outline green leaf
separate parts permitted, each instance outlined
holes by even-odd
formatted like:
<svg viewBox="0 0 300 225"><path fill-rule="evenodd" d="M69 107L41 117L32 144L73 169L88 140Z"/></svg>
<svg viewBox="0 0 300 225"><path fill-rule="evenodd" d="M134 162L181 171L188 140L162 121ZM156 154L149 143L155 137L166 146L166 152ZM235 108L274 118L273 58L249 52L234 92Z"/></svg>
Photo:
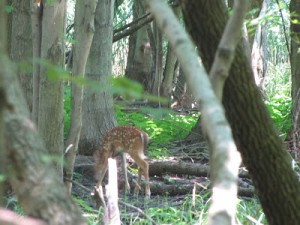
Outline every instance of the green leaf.
<svg viewBox="0 0 300 225"><path fill-rule="evenodd" d="M7 13L11 13L13 10L13 6L11 5L7 5L5 6L5 10Z"/></svg>

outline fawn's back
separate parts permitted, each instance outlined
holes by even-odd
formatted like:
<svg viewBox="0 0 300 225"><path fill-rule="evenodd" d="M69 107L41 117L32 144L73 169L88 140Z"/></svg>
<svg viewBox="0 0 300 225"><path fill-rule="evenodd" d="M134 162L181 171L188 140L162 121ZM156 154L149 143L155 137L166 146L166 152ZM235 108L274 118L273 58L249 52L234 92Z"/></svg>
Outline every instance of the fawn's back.
<svg viewBox="0 0 300 225"><path fill-rule="evenodd" d="M128 126L118 126L109 131L104 137L102 143L102 151L105 152L110 152L112 157L116 156L120 153L125 152L129 154L130 155L134 154L138 154L143 157L143 154L146 149L149 140L148 135L144 132L134 127Z"/></svg>
<svg viewBox="0 0 300 225"><path fill-rule="evenodd" d="M149 173L149 167L148 163L144 159L144 152L149 141L148 136L146 133L134 127L128 126L118 126L107 132L102 141L100 150L95 151L94 158L95 156L95 177L97 180L97 186L100 186L105 175L107 168L108 158L117 156L117 155L122 153L123 159L123 167L125 178L125 188L128 192L130 189L130 187L127 176L126 157L124 153L128 153L134 161L135 161L139 168L138 173L138 179L134 191L137 195L140 188L141 180L141 176L144 175L145 179L145 191L146 197L150 198Z"/></svg>

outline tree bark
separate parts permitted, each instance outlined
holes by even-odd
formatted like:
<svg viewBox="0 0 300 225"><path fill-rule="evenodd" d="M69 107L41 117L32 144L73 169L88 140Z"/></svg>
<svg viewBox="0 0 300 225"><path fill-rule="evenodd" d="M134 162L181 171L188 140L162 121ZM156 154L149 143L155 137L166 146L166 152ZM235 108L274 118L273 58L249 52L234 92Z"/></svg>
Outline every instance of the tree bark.
<svg viewBox="0 0 300 225"><path fill-rule="evenodd" d="M153 60L151 73L150 80L151 80L148 84L148 86L147 91L156 96L160 96L161 94L161 84L163 77L163 49L163 45L162 34L159 28L155 22L154 21L152 28L152 30L150 25L147 26L148 34L150 36L152 35L149 33L153 33L153 41L150 37L150 46L152 46L152 52Z"/></svg>
<svg viewBox="0 0 300 225"><path fill-rule="evenodd" d="M151 82L152 62L153 57L152 50L153 46L150 46L150 42L149 37L147 31L147 26L141 28L135 33L129 37L129 49L126 68L125 72L125 76L130 79L138 82L143 85L145 91L148 87ZM141 6L141 1L137 0L134 0L133 5L133 19L137 19L145 13Z"/></svg>
<svg viewBox="0 0 300 225"><path fill-rule="evenodd" d="M113 6L114 1L110 0L99 0L96 8L95 23L95 32L91 48L86 67L86 78L100 85L96 89L92 87L86 87L84 91L83 106L83 122L79 143L79 154L90 155L100 146L101 140L106 131L116 126L112 97L112 95L109 91L109 82L108 80L111 75L112 69L111 61L112 59L112 42L113 28L112 24L113 20Z"/></svg>
<svg viewBox="0 0 300 225"><path fill-rule="evenodd" d="M12 31L11 38L11 49L10 56L11 60L15 62L18 66L18 76L20 80L21 86L25 96L29 110L32 111L33 98L32 94L33 92L32 79L32 72L27 68L31 68L33 55L32 42L31 22L30 5L31 0L25 0L23 1L13 1L12 22L11 27Z"/></svg>
<svg viewBox="0 0 300 225"><path fill-rule="evenodd" d="M163 73L163 79L161 87L161 94L164 98L165 97L171 98L170 97L172 94L172 89L174 85L175 71L175 67L177 59L177 58L169 43L168 44L165 65ZM176 7L172 10L178 19L181 12L181 8L180 7Z"/></svg>
<svg viewBox="0 0 300 225"><path fill-rule="evenodd" d="M300 67L299 63L300 57L299 51L300 45L300 24L294 21L300 20L300 2L295 0L291 0L290 4L291 26L290 24L291 42L291 53L290 57L291 67L292 89L292 94L291 92L292 98L292 137L295 150L298 149L299 135L300 117L299 119L300 105ZM298 152L298 157L300 156L300 152Z"/></svg>
<svg viewBox="0 0 300 225"><path fill-rule="evenodd" d="M40 70L41 68L39 59L41 58L41 52L42 30L42 7L37 4L34 4L31 0L31 21L32 41L33 57L32 68L33 82L32 105L32 118L36 125L38 125L39 103L39 92L40 74Z"/></svg>
<svg viewBox="0 0 300 225"><path fill-rule="evenodd" d="M4 56L5 55L7 54L7 42L8 44L7 35L7 15L4 9L5 7L6 1L1 1L0 4L0 65L2 65L0 68L0 157L0 207L2 207L4 202L3 203L4 197L4 191L5 181L4 177L7 173L6 168L6 154L4 133L5 129L4 118L4 113L7 108L8 104L6 95L5 90L4 79L3 77L6 72L6 60Z"/></svg>
<svg viewBox="0 0 300 225"><path fill-rule="evenodd" d="M42 31L41 50L41 59L47 63L42 63L40 79L39 102L38 127L39 132L53 160L53 163L57 169L59 175L63 177L63 144L63 129L64 125L63 120L63 80L59 78L61 72L56 68L64 68L64 42L65 20L65 14L66 0L56 0L49 2L43 2L43 9ZM50 62L50 66L46 64Z"/></svg>
<svg viewBox="0 0 300 225"><path fill-rule="evenodd" d="M262 100L260 93L255 84L251 68L246 58L241 44L236 51L236 57L225 85L223 101L227 117L230 122L236 142L241 153L243 160L251 175L267 219L270 224L298 224L300 220L300 214L298 213L300 209L300 188L299 183L290 165L290 157L283 147L275 131L267 110ZM214 56L228 17L225 6L222 1L214 0L209 1L205 0L185 1L183 6L185 19L187 27L192 37L198 48L206 70L210 70Z"/></svg>
<svg viewBox="0 0 300 225"><path fill-rule="evenodd" d="M80 78L85 78L85 69L87 60L95 30L94 23L94 18L97 0L86 1L77 1L75 8L75 43L73 49L73 64L72 73L71 100L71 123L69 132L68 137L66 143L66 147L68 150L65 155L65 159L64 176L65 180L64 181L67 189L71 194L73 174L73 169L76 155L78 151L78 147L79 139L81 131L82 123L82 112L83 90L83 84Z"/></svg>
<svg viewBox="0 0 300 225"><path fill-rule="evenodd" d="M252 61L252 67L255 80L256 83L259 88L263 91L264 91L264 79L266 74L267 66L267 51L263 51L266 49L267 42L266 38L263 37L266 36L266 26L267 22L264 23L260 24L258 24L253 41L251 57ZM261 10L257 19L262 18L266 16L268 4L269 4L267 0L265 0L263 3Z"/></svg>

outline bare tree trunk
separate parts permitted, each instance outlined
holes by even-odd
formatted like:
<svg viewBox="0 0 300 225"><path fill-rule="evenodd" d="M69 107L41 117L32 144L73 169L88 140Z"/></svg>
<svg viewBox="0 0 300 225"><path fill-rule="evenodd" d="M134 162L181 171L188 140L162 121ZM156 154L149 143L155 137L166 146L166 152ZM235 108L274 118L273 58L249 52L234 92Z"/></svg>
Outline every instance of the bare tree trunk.
<svg viewBox="0 0 300 225"><path fill-rule="evenodd" d="M266 73L266 67L267 65L263 62L266 62L264 47L267 43L265 43L266 39L263 38L266 22L263 24L258 24L254 38L252 48L252 52L251 56L252 60L252 65L254 76L256 83L263 92L264 88L264 80ZM267 11L268 2L265 0L263 3L261 10L259 14L259 18L263 18L266 15Z"/></svg>
<svg viewBox="0 0 300 225"><path fill-rule="evenodd" d="M6 22L7 20L6 27L7 27L6 32L6 51L9 57L9 53L11 52L10 48L11 50L12 29L9 28L12 27L12 13L10 13L6 15ZM12 1L14 0L4 0L5 3L6 1L6 5L12 5Z"/></svg>
<svg viewBox="0 0 300 225"><path fill-rule="evenodd" d="M151 81L150 79L152 67L152 46L150 46L150 42L147 31L147 26L141 28L135 33L130 36L129 41L129 49L126 68L125 72L125 76L130 79L134 80L142 84L145 90L147 90L148 86ZM133 19L136 19L142 16L145 12L141 6L141 2L138 0L134 0L133 5Z"/></svg>
<svg viewBox="0 0 300 225"><path fill-rule="evenodd" d="M149 32L153 32L153 38L152 42L150 37L150 41L152 48L153 56L153 60L151 74L150 79L151 77L151 82L148 83L148 87L147 90L152 94L158 96L160 96L161 88L161 84L163 77L162 78L163 72L162 67L163 67L162 63L163 59L163 49L162 34L158 27L156 23L154 22L152 27L154 28L152 29L151 30L151 26L148 25L148 35L150 36Z"/></svg>
<svg viewBox="0 0 300 225"><path fill-rule="evenodd" d="M172 88L174 87L175 71L175 67L177 59L177 58L169 43L168 44L166 59L165 65L163 73L163 79L161 87L162 92L161 93L162 96L164 97L168 97L170 102L171 100L170 98L172 94ZM181 8L179 7L175 7L174 9L173 7L174 14L175 14L178 19L181 11Z"/></svg>
<svg viewBox="0 0 300 225"><path fill-rule="evenodd" d="M177 58L170 46L168 43L168 45L166 59L165 65L163 73L163 78L161 88L161 94L164 98L165 97L169 98L169 102L171 100L170 97L172 94L172 89L174 86L175 71L175 67Z"/></svg>
<svg viewBox="0 0 300 225"><path fill-rule="evenodd" d="M21 86L26 98L27 103L30 113L32 110L32 105L33 101L32 95L33 91L32 80L32 72L26 68L31 68L33 54L32 45L31 19L30 8L30 4L31 0L26 0L22 1L13 1L12 22L11 27L12 31L11 38L11 49L10 56L11 60L18 64L18 76L20 80Z"/></svg>
<svg viewBox="0 0 300 225"><path fill-rule="evenodd" d="M300 57L299 51L300 45L300 24L291 22L290 32L291 34L291 53L290 57L291 67L292 89L292 94L291 92L292 98L292 134L293 144L295 149L299 149L299 132L300 120L299 116L300 108L300 67L299 63ZM300 2L295 0L291 0L290 7L291 21L296 21L300 19ZM300 152L298 152L297 157L300 157Z"/></svg>
<svg viewBox="0 0 300 225"><path fill-rule="evenodd" d="M40 71L40 63L39 59L41 58L41 51L42 29L42 6L39 6L31 1L31 27L32 35L33 63L32 61L33 69L32 71L33 75L33 91L32 96L33 100L32 105L33 103L32 110L32 114L31 118L32 118L36 125L38 125L39 102L39 93Z"/></svg>
<svg viewBox="0 0 300 225"><path fill-rule="evenodd" d="M60 176L63 177L63 169L62 165L63 157L63 129L64 125L63 120L63 81L59 77L60 73L57 68L64 68L64 42L65 20L65 14L66 0L56 0L49 2L44 2L43 5L42 38L41 47L41 59L51 64L49 65L42 63L40 79L39 102L38 129L47 149L48 149L50 154L53 158L53 162ZM50 79L51 76L55 78Z"/></svg>
<svg viewBox="0 0 300 225"><path fill-rule="evenodd" d="M83 90L83 85L79 78L85 78L85 69L87 60L95 30L94 23L94 18L97 0L86 1L80 1L76 1L75 12L75 43L73 47L73 64L72 74L73 76L71 94L72 97L71 102L71 123L68 138L66 142L66 147L68 150L65 155L65 159L64 178L66 178L64 182L69 193L71 193L72 185L73 174L73 170L75 159L78 149L79 138L80 136L82 124L82 112Z"/></svg>
<svg viewBox="0 0 300 225"><path fill-rule="evenodd" d="M5 138L4 137L5 126L4 121L4 113L6 109L7 111L7 104L8 106L7 99L5 89L4 79L3 77L6 72L6 65L7 67L6 61L5 54L7 54L7 28L7 16L5 11L6 1L0 1L0 65L2 65L0 68L0 156L1 154L0 161L0 176L3 176L7 174L6 168L5 164L7 166L6 159ZM4 193L4 189L5 184L4 183L5 179L1 178L0 179L0 207L3 207Z"/></svg>
<svg viewBox="0 0 300 225"><path fill-rule="evenodd" d="M95 25L96 30L94 36L89 56L86 67L86 77L90 80L99 84L99 86L97 90L92 87L86 87L84 91L83 108L83 124L79 144L79 152L82 154L91 155L93 151L99 147L103 135L110 129L116 125L113 106L112 95L109 91L109 84L108 80L111 75L112 67L111 63L112 57L113 13L114 0L99 0L96 8Z"/></svg>

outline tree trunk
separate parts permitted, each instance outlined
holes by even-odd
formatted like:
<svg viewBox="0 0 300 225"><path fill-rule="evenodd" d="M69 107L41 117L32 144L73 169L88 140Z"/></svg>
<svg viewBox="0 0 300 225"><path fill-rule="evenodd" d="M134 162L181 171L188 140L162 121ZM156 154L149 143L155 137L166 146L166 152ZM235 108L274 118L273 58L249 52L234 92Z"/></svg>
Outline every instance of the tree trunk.
<svg viewBox="0 0 300 225"><path fill-rule="evenodd" d="M143 26L145 27L140 28L137 32L131 35L129 39L129 49L126 68L125 72L125 76L130 79L138 82L142 84L145 90L147 90L148 86L151 81L150 80L152 69L152 46L150 46L150 42L147 31L147 26ZM133 20L134 20L142 16L146 12L142 9L140 0L134 0L133 5Z"/></svg>
<svg viewBox="0 0 300 225"><path fill-rule="evenodd" d="M71 193L72 185L73 173L73 169L76 155L78 151L78 147L79 139L81 131L82 123L82 111L83 89L83 85L79 79L85 77L85 69L87 60L95 30L94 23L94 18L97 0L85 2L86 1L77 1L75 8L75 32L74 36L75 42L73 49L73 64L72 75L73 77L71 89L71 123L69 132L68 137L66 143L66 147L68 150L65 156L64 178L66 178L64 181L67 189L69 193Z"/></svg>
<svg viewBox="0 0 300 225"><path fill-rule="evenodd" d="M166 59L165 65L163 73L163 78L161 88L161 96L168 98L169 102L171 101L170 97L172 96L172 88L174 87L175 69L176 62L177 58L173 51L172 50L169 44L168 45Z"/></svg>
<svg viewBox="0 0 300 225"><path fill-rule="evenodd" d="M290 29L291 37L291 53L290 58L291 66L292 88L292 137L295 149L298 149L299 137L299 132L300 120L299 116L300 108L300 67L299 63L300 57L299 51L300 45L300 24L291 22L300 19L299 14L300 16L300 2L295 0L291 0L290 5L291 25ZM300 152L298 152L298 157L300 156Z"/></svg>
<svg viewBox="0 0 300 225"><path fill-rule="evenodd" d="M150 25L146 26L148 27L148 35L150 36L149 32L153 34L153 38L152 42L150 37L150 45L153 46L152 49L153 60L151 74L150 78L151 80L148 84L148 86L147 91L154 95L159 96L160 96L161 88L162 77L163 69L162 71L163 64L162 66L163 60L163 45L162 34L158 27L156 23L154 22L152 27L154 28L152 30Z"/></svg>
<svg viewBox="0 0 300 225"><path fill-rule="evenodd" d="M32 65L33 71L32 69L33 77L33 91L32 96L33 100L32 113L31 119L32 118L36 125L38 125L39 104L39 100L40 68L41 68L39 59L41 58L41 52L42 30L42 7L39 6L31 2L31 24L32 38L33 60Z"/></svg>
<svg viewBox="0 0 300 225"><path fill-rule="evenodd" d="M65 191L61 178L57 174L47 156L48 153L44 147L43 142L40 138L34 124L29 119L29 113L26 104L19 87L15 75L10 72L5 75L6 96L9 96L9 103L13 105L13 111L5 114L5 138L7 141L6 147L8 154L8 171L10 175L9 180L15 193L18 197L18 201L27 215L43 219L49 224L61 225L70 224L84 224L79 210Z"/></svg>
<svg viewBox="0 0 300 225"><path fill-rule="evenodd" d="M163 73L163 78L161 88L161 95L164 97L169 98L169 101L171 101L170 97L172 96L172 88L174 87L175 71L177 58L169 43L168 44L165 65ZM175 14L178 19L181 11L181 8L179 7L175 7L174 9L173 7L174 14Z"/></svg>
<svg viewBox="0 0 300 225"><path fill-rule="evenodd" d="M3 75L6 73L6 61L4 57L7 53L8 48L7 47L8 40L7 37L7 15L4 9L5 7L6 1L1 1L0 4L0 65L2 65L0 68L0 157L0 173L2 176L7 174L6 167L5 165L7 165L6 158L5 140L4 135L5 129L4 118L4 114L7 109L8 104L6 95ZM4 199L5 179L1 178L3 179L0 179L0 207L3 207Z"/></svg>
<svg viewBox="0 0 300 225"><path fill-rule="evenodd" d="M252 47L252 52L251 56L252 60L252 67L256 84L263 92L264 90L264 79L266 74L267 66L267 55L267 51L263 51L266 49L267 42L266 38L263 37L266 36L266 26L267 22L266 22L262 24L258 24L255 34ZM267 11L268 1L266 0L263 3L261 10L258 17L262 18L266 16Z"/></svg>
<svg viewBox="0 0 300 225"><path fill-rule="evenodd" d="M282 145L274 129L274 127L254 81L252 71L241 45L239 45L236 52L236 57L231 69L229 78L226 81L224 92L223 103L226 110L227 117L232 127L233 133L244 161L251 175L267 219L270 224L298 224L300 220L300 214L298 213L300 209L300 185L290 165L290 158L287 151L283 150ZM187 27L194 41L198 47L203 63L208 71L210 70L216 50L226 23L228 19L227 11L223 1L213 0L209 1L205 0L195 0L184 3L184 15Z"/></svg>
<svg viewBox="0 0 300 225"><path fill-rule="evenodd" d="M83 124L79 144L79 150L80 154L91 155L93 151L99 147L103 135L110 129L116 125L112 97L111 93L109 91L109 85L108 80L111 75L112 67L111 63L112 55L112 42L113 28L112 24L113 20L113 6L114 1L110 0L98 0L95 19L95 32L89 56L86 67L86 77L90 80L97 82L99 86L97 90L87 86L84 91L83 108Z"/></svg>
<svg viewBox="0 0 300 225"><path fill-rule="evenodd" d="M32 83L32 72L27 68L31 68L32 62L31 62L33 54L32 45L31 19L30 8L30 4L31 0L26 0L22 1L13 1L12 22L11 27L12 31L11 38L11 50L10 54L11 60L18 64L18 76L20 80L21 86L26 98L28 107L31 113L33 100L32 99L33 88Z"/></svg>
<svg viewBox="0 0 300 225"><path fill-rule="evenodd" d="M9 52L10 54L11 50L12 29L9 28L12 27L12 13L8 13L6 16L6 23L7 21L6 25L7 29L5 30L7 30L6 35L6 51L9 57ZM7 0L3 2L6 2L6 5L12 5L13 0Z"/></svg>
<svg viewBox="0 0 300 225"><path fill-rule="evenodd" d="M66 0L57 0L43 3L42 39L41 42L41 59L51 64L49 65L43 63L41 68L39 100L38 130L50 154L53 158L53 162L60 176L63 177L63 169L62 165L63 157L63 129L64 125L63 120L63 82L60 78L60 71L53 67L64 68L64 44L65 12Z"/></svg>

